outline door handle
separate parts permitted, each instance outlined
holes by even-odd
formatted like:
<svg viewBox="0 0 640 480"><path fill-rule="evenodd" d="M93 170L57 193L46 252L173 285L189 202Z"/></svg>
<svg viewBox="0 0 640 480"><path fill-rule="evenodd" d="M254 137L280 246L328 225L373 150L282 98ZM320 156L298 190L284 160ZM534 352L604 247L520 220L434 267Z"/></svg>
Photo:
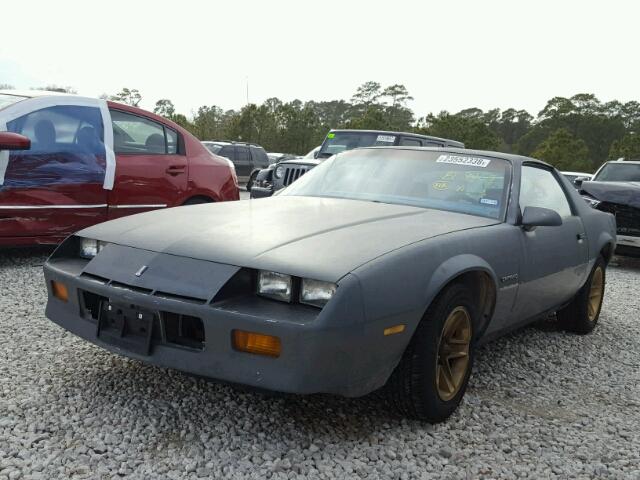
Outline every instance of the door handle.
<svg viewBox="0 0 640 480"><path fill-rule="evenodd" d="M584 233L578 233L576 236L579 242L586 239L586 234Z"/></svg>
<svg viewBox="0 0 640 480"><path fill-rule="evenodd" d="M176 175L181 174L185 172L185 166L175 165L171 166L170 166L166 169L166 173L170 175Z"/></svg>

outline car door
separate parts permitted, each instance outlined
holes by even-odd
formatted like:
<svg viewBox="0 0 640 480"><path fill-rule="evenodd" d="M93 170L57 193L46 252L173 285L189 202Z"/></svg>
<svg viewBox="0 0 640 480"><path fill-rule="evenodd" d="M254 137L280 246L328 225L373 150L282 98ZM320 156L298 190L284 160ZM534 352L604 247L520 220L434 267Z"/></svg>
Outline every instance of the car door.
<svg viewBox="0 0 640 480"><path fill-rule="evenodd" d="M57 241L71 233L106 219L107 190L105 190L106 156L102 111L97 101L76 99L68 104L59 99L38 98L21 106L22 110L14 115L9 111L5 111L0 122L9 131L24 135L31 140L31 149L22 151L4 152L9 155L0 173L0 235L6 243L12 243L6 239L11 237L15 243L27 243L24 239L37 237L42 241ZM24 111L25 105L30 105L30 110Z"/></svg>
<svg viewBox="0 0 640 480"><path fill-rule="evenodd" d="M108 197L108 215L110 219L160 208L176 206L184 199L188 181L188 161L185 152L179 152L178 132L163 124L142 115L110 108L114 142L114 148L117 164L114 186Z"/></svg>
<svg viewBox="0 0 640 480"><path fill-rule="evenodd" d="M582 221L573 208L554 170L536 164L522 166L519 203L521 213L528 206L548 208L557 212L562 218L562 226L553 226L537 227L530 231L521 229L522 249L524 256L519 280L520 284L518 294L517 311L521 317L530 317L559 306L573 297L586 277L588 258L588 246Z"/></svg>

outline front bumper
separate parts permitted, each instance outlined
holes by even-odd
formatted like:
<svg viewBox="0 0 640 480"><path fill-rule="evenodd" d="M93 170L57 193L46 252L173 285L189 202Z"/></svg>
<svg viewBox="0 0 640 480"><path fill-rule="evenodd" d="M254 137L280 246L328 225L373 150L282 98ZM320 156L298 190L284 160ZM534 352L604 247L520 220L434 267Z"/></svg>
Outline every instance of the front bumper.
<svg viewBox="0 0 640 480"><path fill-rule="evenodd" d="M132 289L123 288L122 282L107 281L83 273L84 269L78 262L49 260L43 267L49 295L45 315L54 322L78 336L110 351L159 366L171 368L222 381L275 391L300 394L329 393L352 397L364 395L382 386L399 360L407 340L401 335L386 338L382 332L387 325L369 325L364 321L359 294L359 284L355 277L345 277L338 290L348 294L349 300L335 298L322 311L302 305L291 305L251 295L232 298L218 302L197 303L170 297L160 298L139 287ZM200 350L154 340L148 355L104 341L97 333L97 320L87 313L85 292L115 302L154 312L161 316L167 313L195 317L202 320L204 328L204 341ZM277 336L281 339L282 351L278 359L234 350L231 340L234 329ZM52 281L62 282L68 289L69 299L65 302L53 296Z"/></svg>
<svg viewBox="0 0 640 480"><path fill-rule="evenodd" d="M616 253L623 256L640 257L640 237L624 235L617 234L617 240Z"/></svg>

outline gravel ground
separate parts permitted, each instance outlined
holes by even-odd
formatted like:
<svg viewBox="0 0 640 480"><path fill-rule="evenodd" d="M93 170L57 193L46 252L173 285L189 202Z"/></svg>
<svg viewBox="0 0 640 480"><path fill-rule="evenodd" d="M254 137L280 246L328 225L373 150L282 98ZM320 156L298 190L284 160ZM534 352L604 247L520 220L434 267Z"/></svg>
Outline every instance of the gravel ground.
<svg viewBox="0 0 640 480"><path fill-rule="evenodd" d="M0 480L24 478L327 478L616 478L640 478L640 275L640 261L618 260L609 270L607 293L600 325L592 336L580 337L559 331L550 323L527 329L483 347L478 355L470 386L459 411L446 423L434 426L397 417L375 396L353 400L323 396L301 397L272 397L217 385L113 355L67 333L44 318L45 293L41 268L46 250L25 250L0 253Z"/></svg>

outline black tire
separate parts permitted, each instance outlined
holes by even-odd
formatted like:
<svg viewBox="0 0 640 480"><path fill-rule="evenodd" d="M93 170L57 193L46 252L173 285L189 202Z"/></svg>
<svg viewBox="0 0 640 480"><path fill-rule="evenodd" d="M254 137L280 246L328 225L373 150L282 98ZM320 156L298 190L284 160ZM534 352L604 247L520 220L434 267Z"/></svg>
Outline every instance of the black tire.
<svg viewBox="0 0 640 480"><path fill-rule="evenodd" d="M250 176L245 188L246 188L246 191L250 192L253 185L253 183L254 183L258 173L259 172L255 171Z"/></svg>
<svg viewBox="0 0 640 480"><path fill-rule="evenodd" d="M446 420L456 409L465 393L473 363L473 353L476 325L478 325L478 308L468 287L462 283L455 283L444 290L432 304L419 324L397 367L392 374L385 387L388 399L402 415L421 420L436 423ZM461 308L468 312L470 330L468 334L467 366L463 373L458 376L459 380L458 386L451 398L443 399L437 382L439 377L438 370L440 344L445 324L452 315Z"/></svg>
<svg viewBox="0 0 640 480"><path fill-rule="evenodd" d="M561 327L572 332L583 335L592 332L598 321L604 297L606 278L606 263L603 257L599 256L585 284L576 295L569 305L557 312L557 317ZM598 293L596 291L600 282L600 288ZM593 297L597 294L597 298Z"/></svg>
<svg viewBox="0 0 640 480"><path fill-rule="evenodd" d="M194 205L208 203L212 203L212 200L206 197L192 197L184 202L183 205L184 206Z"/></svg>

